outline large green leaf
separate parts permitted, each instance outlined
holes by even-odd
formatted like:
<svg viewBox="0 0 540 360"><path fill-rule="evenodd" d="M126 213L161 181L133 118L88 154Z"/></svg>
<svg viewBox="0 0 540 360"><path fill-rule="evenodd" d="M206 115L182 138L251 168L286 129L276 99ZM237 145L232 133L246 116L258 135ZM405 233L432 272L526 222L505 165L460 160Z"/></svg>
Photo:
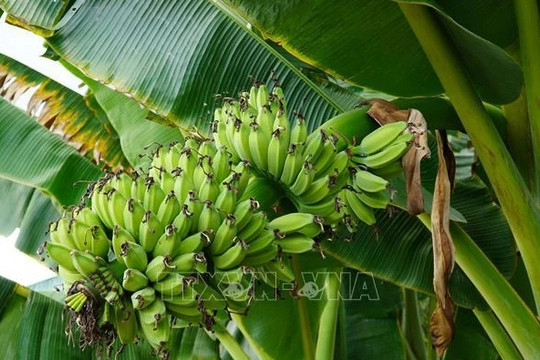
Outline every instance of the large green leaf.
<svg viewBox="0 0 540 360"><path fill-rule="evenodd" d="M38 122L60 136L82 154L88 157L97 163L103 161L113 168L128 165L121 149L117 133L102 112L98 105L90 98L86 98L26 66L0 53L0 94L7 100L15 102L28 92L34 91L27 105L27 113L36 118Z"/></svg>
<svg viewBox="0 0 540 360"><path fill-rule="evenodd" d="M342 309L344 313L340 319L343 323L339 330L343 332L339 335L345 338L346 348L346 353L339 358L357 359L361 353L361 358L370 359L405 359L405 351L399 325L397 320L402 304L402 290L396 286L380 280L375 280L368 274L363 274L355 271L347 270L344 278L351 282L343 281L342 288L344 299Z"/></svg>
<svg viewBox="0 0 540 360"><path fill-rule="evenodd" d="M102 175L101 170L84 158L59 138L45 129L22 111L0 98L0 151L3 161L0 162L0 176L23 184L38 188L61 204L66 205L78 203L86 190L86 183L79 182L95 180Z"/></svg>
<svg viewBox="0 0 540 360"><path fill-rule="evenodd" d="M119 91L129 94L157 114L176 123L207 128L215 102L213 94L234 95L250 86L250 76L270 83L273 70L285 89L290 109L303 110L311 129L343 109L340 105L344 101L333 101L336 94L328 87L318 87L311 79L289 63L270 46L262 41L242 23L234 20L212 1L177 1L173 2L136 0L128 2L106 1L85 1L66 23L47 40L56 53L90 77L110 85Z"/></svg>
<svg viewBox="0 0 540 360"><path fill-rule="evenodd" d="M19 330L21 325L21 320L26 302L26 299L15 294L10 300L5 302L5 311L0 321L0 346L2 350L2 358L6 360L11 359L18 360L18 348L21 335Z"/></svg>
<svg viewBox="0 0 540 360"><path fill-rule="evenodd" d="M14 23L33 30L36 31L41 31L45 34L50 33L45 30L51 30L63 14L70 0L0 0L0 7L9 14L8 20Z"/></svg>
<svg viewBox="0 0 540 360"><path fill-rule="evenodd" d="M64 333L65 327L62 316L63 306L54 301L36 293L32 293L30 297L21 321L20 332L25 336L21 336L18 351L18 360L23 358L28 360L39 359L92 359L92 354L90 350L82 351L72 345L68 344L68 339Z"/></svg>
<svg viewBox="0 0 540 360"><path fill-rule="evenodd" d="M35 190L20 224L20 230L15 247L28 254L35 255L37 250L44 241L48 240L48 231L50 222L55 221L59 218L59 211L49 198L37 190Z"/></svg>
<svg viewBox="0 0 540 360"><path fill-rule="evenodd" d="M401 211L391 216L384 212L379 212L377 227L360 226L353 242L336 241L325 244L326 251L349 266L360 270L372 272L376 276L389 281L424 292L432 293L433 264L431 234L417 219ZM452 206L462 213L468 222L462 225L484 252L505 276L510 276L515 266L515 246L509 229L499 207L495 205L486 188L482 186L475 180L464 182L458 182L452 201ZM456 303L462 306L485 308L485 303L472 284L457 266L450 280L451 293Z"/></svg>
<svg viewBox="0 0 540 360"><path fill-rule="evenodd" d="M456 332L453 340L445 355L445 360L466 360L470 359L481 360L494 360L499 359L499 355L485 332L472 311L464 309L459 309L455 320Z"/></svg>
<svg viewBox="0 0 540 360"><path fill-rule="evenodd" d="M89 86L96 100L104 111L110 122L120 137L120 142L123 152L131 164L134 168L138 167L149 161L148 158L139 156L144 152L144 147L155 142L166 145L175 141L181 140L182 136L177 128L172 128L168 126L146 120L148 114L148 110L144 109L134 100L120 93L114 91L95 81L89 79L85 79L86 84Z"/></svg>
<svg viewBox="0 0 540 360"><path fill-rule="evenodd" d="M0 208L0 234L6 236L12 233L19 225L24 215L34 190L30 187L15 183L9 180L0 178L0 199L2 199L2 205Z"/></svg>
<svg viewBox="0 0 540 360"><path fill-rule="evenodd" d="M359 2L349 1L329 2L320 0L311 2L309 7L301 1L282 1L264 2L249 0L225 0L266 36L280 45L297 57L337 77L358 85L399 96L422 96L440 94L443 90L420 46L397 5L390 1L371 0ZM439 17L452 37L480 93L485 100L496 103L507 103L518 97L521 86L521 72L519 66L500 48L463 27L437 6ZM498 26L497 22L493 21L490 26Z"/></svg>

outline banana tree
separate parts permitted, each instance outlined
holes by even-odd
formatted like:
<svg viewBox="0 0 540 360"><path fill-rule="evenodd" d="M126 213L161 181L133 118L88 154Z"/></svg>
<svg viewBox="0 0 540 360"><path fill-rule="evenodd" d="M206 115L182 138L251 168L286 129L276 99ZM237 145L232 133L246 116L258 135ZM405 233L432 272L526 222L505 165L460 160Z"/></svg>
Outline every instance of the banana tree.
<svg viewBox="0 0 540 360"><path fill-rule="evenodd" d="M123 221L99 206L101 190L124 176L110 174L148 172L159 178L176 148L179 156L194 139L208 139L230 150L234 173L221 175L221 180L240 172L241 158L250 157L254 177L244 190L268 215L266 228L295 227L302 220L287 221L290 214L320 215L321 210L311 206L330 186L301 191L306 184L282 175L287 156L297 151L280 143L280 138L317 139L343 150L360 184L360 174L377 167L367 156L392 142L379 133L369 148L369 135L383 123L409 121L422 114L431 135L423 137L424 151L431 150L430 159L414 158L422 165L405 177L401 170L371 171L383 181L382 197L355 202L354 184L342 183L347 209L359 208L356 222L333 228L328 215L305 231L317 237L317 251L300 251L283 230L279 251L303 253L285 257L291 272L273 267L286 281L277 280L279 294L263 284L253 287L248 310L229 298L228 312L171 324L166 353L142 330L139 343L120 346L122 323L114 325L119 338L87 338L79 316L77 325L67 320L81 301L80 292L57 288L66 281L65 272L55 279L26 289L5 279L0 283L2 340L8 358L91 358L102 355L136 359L166 354L169 358L305 358L428 359L437 358L534 359L540 356L538 245L540 238L540 145L538 86L534 81L540 70L540 24L536 1L416 1L310 2L201 1L90 1L0 0L7 22L44 37L45 56L64 65L89 88L82 96L9 57L0 54L0 150L0 190L3 200L0 225L2 235L21 227L17 247L39 259L45 254L39 250L57 228L48 226L83 202L99 216L110 238L121 237L115 225ZM221 251L208 247L209 267L226 268L231 256L219 257ZM269 127L271 136L259 136L266 112L281 114ZM126 247L109 251L127 267L132 260ZM189 173L190 181L204 183L208 177L203 165ZM191 145L200 156L212 151L213 171L218 173L215 151ZM34 93L23 111L13 105L22 95ZM419 211L411 211L411 193L424 201ZM209 203L197 210L210 225L211 220ZM338 233L331 242L318 232L332 228ZM300 173L315 173L307 160ZM53 267L58 258L43 257L46 264ZM104 196L117 199L120 191L112 191ZM229 122L230 113L237 114L238 121ZM454 182L452 155L456 161Z"/></svg>

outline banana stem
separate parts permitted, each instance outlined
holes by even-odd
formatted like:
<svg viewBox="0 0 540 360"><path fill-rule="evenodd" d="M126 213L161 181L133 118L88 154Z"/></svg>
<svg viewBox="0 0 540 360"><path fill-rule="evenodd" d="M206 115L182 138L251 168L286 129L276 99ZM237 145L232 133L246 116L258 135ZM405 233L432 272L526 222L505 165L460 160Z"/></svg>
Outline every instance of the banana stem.
<svg viewBox="0 0 540 360"><path fill-rule="evenodd" d="M450 229L456 252L456 262L479 291L500 321L519 350L524 359L535 359L540 358L540 324L534 315L514 289L464 230L457 224L451 223ZM424 213L417 217L431 231L431 220L429 214Z"/></svg>
<svg viewBox="0 0 540 360"><path fill-rule="evenodd" d="M477 309L473 309L474 313L503 360L521 360L523 359L516 348L514 344L497 319L494 315L492 311L481 311Z"/></svg>
<svg viewBox="0 0 540 360"><path fill-rule="evenodd" d="M402 327L403 329L405 339L409 345L413 354L414 354L416 359L421 360L427 360L426 344L424 340L424 332L422 328L420 317L420 312L418 304L417 294L414 290L404 289L404 299L405 305L403 313Z"/></svg>
<svg viewBox="0 0 540 360"><path fill-rule="evenodd" d="M337 326L340 307L340 302L341 269L336 269L336 272L328 272L325 281L325 285L327 298L319 320L319 328L315 356L315 360L330 360L334 358L335 343Z"/></svg>
<svg viewBox="0 0 540 360"><path fill-rule="evenodd" d="M214 333L220 343L227 351L234 360L250 360L249 356L246 354L240 345L232 335L221 325L216 323L214 326Z"/></svg>
<svg viewBox="0 0 540 360"><path fill-rule="evenodd" d="M421 5L405 3L399 5L426 54L473 143L497 196L523 258L531 284L537 307L540 310L540 254L538 250L540 246L540 211L496 129L477 94L458 55L444 31L428 7Z"/></svg>
<svg viewBox="0 0 540 360"><path fill-rule="evenodd" d="M313 338L311 333L311 329L306 304L306 299L303 297L299 297L296 302L298 305L299 320L300 320L302 340L302 344L304 352L304 359L310 360L315 358L314 349ZM292 258L292 264L294 275L296 279L298 288L300 288L304 285L301 272L300 265L298 261L297 256L293 255Z"/></svg>
<svg viewBox="0 0 540 360"><path fill-rule="evenodd" d="M537 80L540 79L540 17L538 5L536 0L514 0L517 23L519 30L519 34L521 54L521 62L524 75L524 83L527 99L527 105L529 117L529 122L533 154L533 183L532 192L536 197L536 201L540 203L540 82Z"/></svg>

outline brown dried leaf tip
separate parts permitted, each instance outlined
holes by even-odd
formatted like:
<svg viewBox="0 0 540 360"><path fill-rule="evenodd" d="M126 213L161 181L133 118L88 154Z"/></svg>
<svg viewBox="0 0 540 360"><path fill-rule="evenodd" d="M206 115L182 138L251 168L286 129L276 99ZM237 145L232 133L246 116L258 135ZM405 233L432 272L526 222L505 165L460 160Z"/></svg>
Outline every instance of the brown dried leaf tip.
<svg viewBox="0 0 540 360"><path fill-rule="evenodd" d="M450 295L448 285L454 266L454 247L449 228L450 198L453 180L449 178L452 171L452 158L450 154L445 132L436 131L439 163L437 176L435 184L431 218L434 262L434 273L433 284L437 302L437 306L431 318L430 328L433 344L438 356L442 356L452 340L454 333L454 324L453 320L455 307ZM447 160L450 164L450 169L447 165Z"/></svg>

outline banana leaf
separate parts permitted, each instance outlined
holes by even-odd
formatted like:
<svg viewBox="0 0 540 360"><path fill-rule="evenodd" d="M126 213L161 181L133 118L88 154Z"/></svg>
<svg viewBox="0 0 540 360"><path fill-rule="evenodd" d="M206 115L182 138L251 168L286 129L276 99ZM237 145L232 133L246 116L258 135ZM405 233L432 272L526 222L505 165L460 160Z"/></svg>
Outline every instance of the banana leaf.
<svg viewBox="0 0 540 360"><path fill-rule="evenodd" d="M60 204L67 205L78 203L86 190L87 182L95 180L102 175L102 171L66 144L58 137L48 131L19 109L0 98L0 111L3 115L0 119L0 151L4 160L0 164L0 176L10 180L40 189Z"/></svg>
<svg viewBox="0 0 540 360"><path fill-rule="evenodd" d="M112 168L123 167L128 165L120 147L118 134L105 117L101 116L100 107L91 102L91 98L86 98L7 56L0 54L0 93L6 100L16 103L18 99L28 93L33 92L26 106L26 112L37 120L42 125L63 138L65 142L77 149L81 154L99 164L103 161Z"/></svg>

